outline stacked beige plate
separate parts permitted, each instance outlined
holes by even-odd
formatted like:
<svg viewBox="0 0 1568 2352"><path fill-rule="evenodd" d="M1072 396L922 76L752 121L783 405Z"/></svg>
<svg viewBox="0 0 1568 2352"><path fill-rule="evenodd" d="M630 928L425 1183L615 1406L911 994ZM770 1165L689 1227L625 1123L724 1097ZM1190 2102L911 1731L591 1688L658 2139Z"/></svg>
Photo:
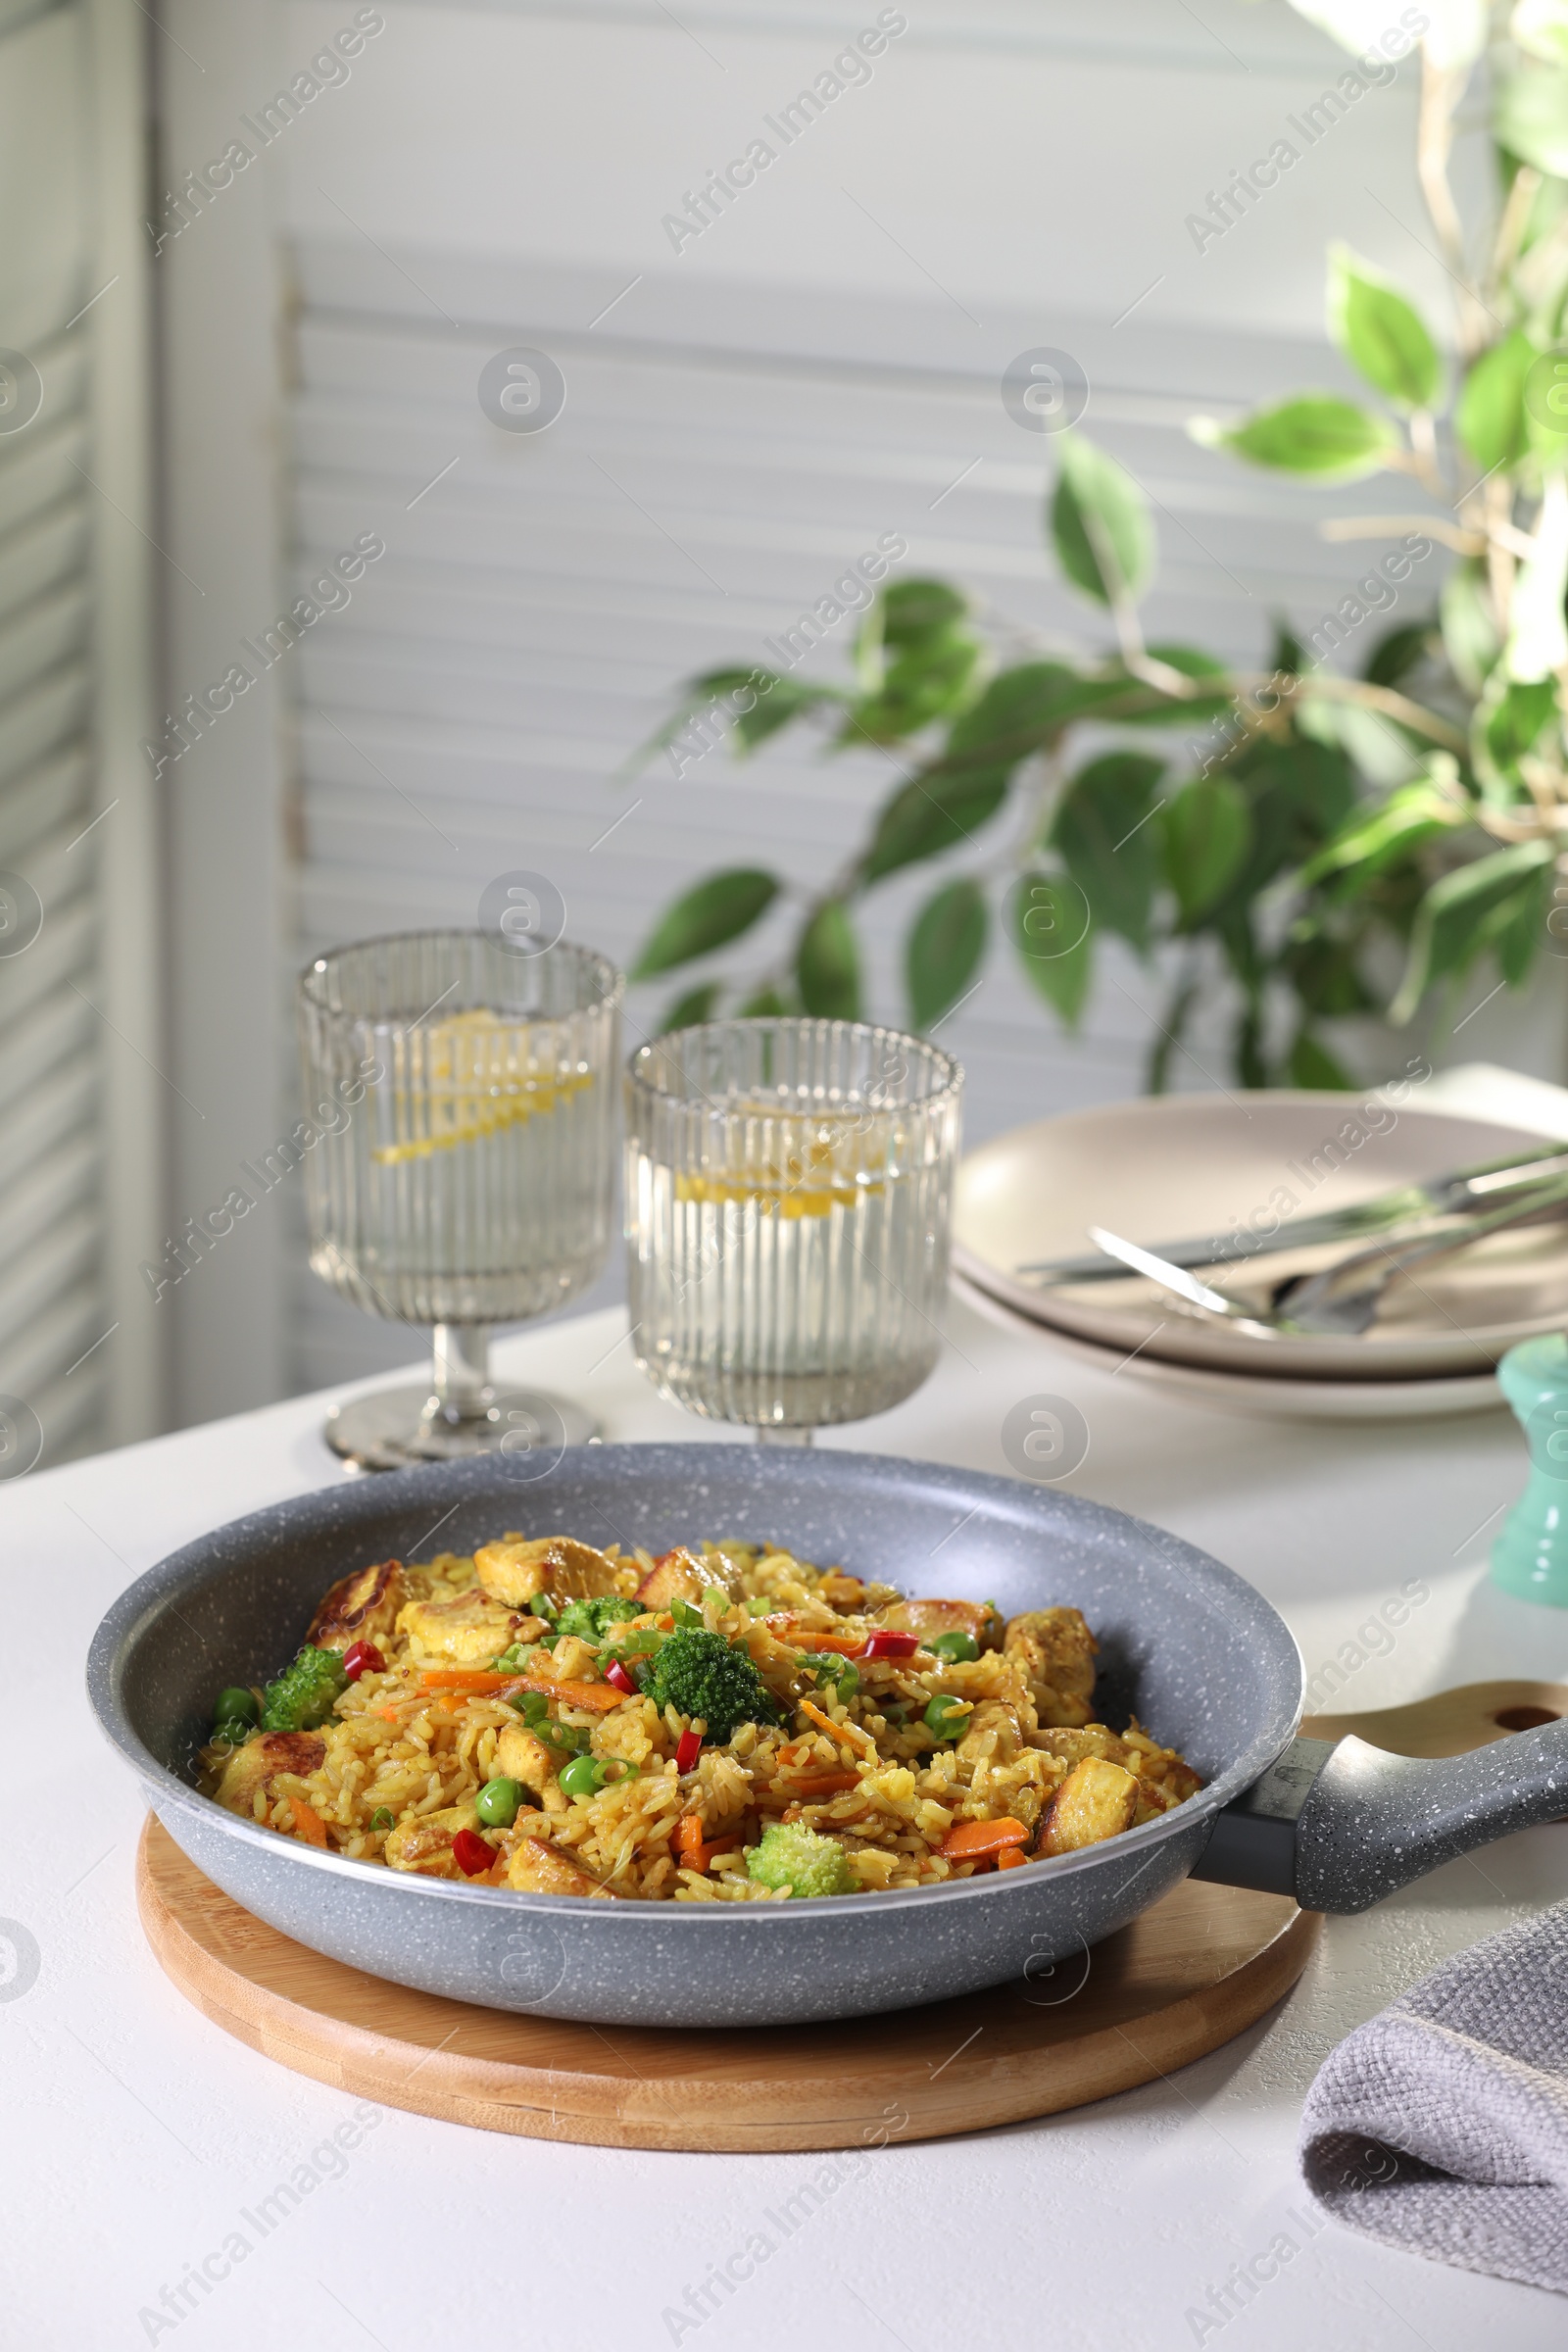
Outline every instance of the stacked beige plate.
<svg viewBox="0 0 1568 2352"><path fill-rule="evenodd" d="M1292 1221L1368 1200L1398 1186L1553 1148L1540 1132L1372 1096L1282 1091L1148 1099L1041 1121L981 1146L960 1167L955 1222L955 1272L968 1293L1015 1327L1049 1326L1111 1370L1122 1366L1252 1410L1332 1417L1462 1411L1498 1400L1491 1367L1518 1340L1568 1324L1568 1223L1537 1224L1491 1236L1460 1255L1436 1260L1391 1282L1372 1327L1362 1336L1255 1337L1176 1301L1139 1275L1066 1285L1043 1284L1021 1268L1093 1252L1087 1230L1094 1223L1152 1250L1200 1236L1288 1237ZM1314 1271L1365 1244L1354 1238L1269 1252L1203 1270L1203 1279L1245 1303L1267 1307L1274 1286L1293 1273Z"/></svg>

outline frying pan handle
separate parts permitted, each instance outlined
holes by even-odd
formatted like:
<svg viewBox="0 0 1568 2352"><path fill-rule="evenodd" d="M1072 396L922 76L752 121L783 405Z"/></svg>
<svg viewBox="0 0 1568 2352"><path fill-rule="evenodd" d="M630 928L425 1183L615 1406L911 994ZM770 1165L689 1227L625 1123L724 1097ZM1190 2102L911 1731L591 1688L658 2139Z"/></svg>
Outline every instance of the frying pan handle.
<svg viewBox="0 0 1568 2352"><path fill-rule="evenodd" d="M1245 1795L1216 1815L1212 1835L1192 1876L1292 1896L1304 1908L1339 1914L1357 1913L1448 1861L1514 1831L1568 1814L1568 1720L1514 1735L1462 1756L1430 1761L1396 1756L1350 1736L1334 1743L1298 1739Z"/></svg>

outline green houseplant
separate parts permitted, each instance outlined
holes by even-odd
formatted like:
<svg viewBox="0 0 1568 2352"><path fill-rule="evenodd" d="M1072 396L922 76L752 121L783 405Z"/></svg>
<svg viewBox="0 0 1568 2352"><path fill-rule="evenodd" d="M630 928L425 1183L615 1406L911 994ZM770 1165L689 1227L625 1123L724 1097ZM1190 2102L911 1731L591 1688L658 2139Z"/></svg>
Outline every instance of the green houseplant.
<svg viewBox="0 0 1568 2352"><path fill-rule="evenodd" d="M1568 677L1568 349L1558 350L1568 297L1568 0L1428 0L1422 44L1417 171L1455 298L1451 360L1406 295L1344 247L1329 256L1328 330L1374 399L1308 390L1237 421L1193 420L1193 434L1226 458L1330 486L1386 471L1408 492L1398 513L1324 523L1327 536L1395 541L1378 576L1405 579L1436 543L1455 557L1434 614L1377 635L1351 677L1281 628L1268 667L1243 672L1189 645L1145 643L1138 611L1155 557L1149 504L1128 473L1078 432L1061 433L1047 527L1061 572L1109 624L1106 651L1087 662L1045 657L1000 663L961 588L935 579L885 585L859 622L849 678L823 682L765 667L698 677L653 744L679 768L721 733L742 757L788 726L815 727L828 750L869 745L898 751L906 769L842 869L795 892L761 867L708 874L662 911L632 971L649 979L740 944L781 897L796 900L790 948L775 964L702 979L667 1007L666 1026L735 1010L862 1011L858 907L891 874L940 856L950 860L911 921L905 954L908 1018L927 1029L965 998L999 930L1045 1002L1069 1026L1082 1011L1100 934L1116 934L1170 974L1149 1055L1149 1086L1164 1087L1197 1004L1215 989L1232 1001L1233 1069L1241 1084L1350 1085L1328 1025L1369 1011L1401 1023L1490 958L1504 983L1520 987L1544 948L1568 947L1564 698ZM1485 56L1496 197L1485 231L1462 220L1447 175L1456 111ZM1300 2L1352 54L1380 16L1360 0ZM1342 633L1358 632L1368 606L1348 595Z"/></svg>

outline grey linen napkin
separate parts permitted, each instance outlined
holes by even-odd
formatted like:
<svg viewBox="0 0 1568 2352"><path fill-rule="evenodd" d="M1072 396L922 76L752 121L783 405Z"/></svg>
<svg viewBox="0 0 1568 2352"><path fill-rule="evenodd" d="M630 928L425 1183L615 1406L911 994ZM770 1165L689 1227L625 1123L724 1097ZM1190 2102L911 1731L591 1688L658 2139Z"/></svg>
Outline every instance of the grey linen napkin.
<svg viewBox="0 0 1568 2352"><path fill-rule="evenodd" d="M1300 2150L1305 2184L1333 2218L1381 2241L1449 2264L1568 2293L1568 1905L1565 1901L1456 1955L1339 2044L1321 2069L1305 2102Z"/></svg>

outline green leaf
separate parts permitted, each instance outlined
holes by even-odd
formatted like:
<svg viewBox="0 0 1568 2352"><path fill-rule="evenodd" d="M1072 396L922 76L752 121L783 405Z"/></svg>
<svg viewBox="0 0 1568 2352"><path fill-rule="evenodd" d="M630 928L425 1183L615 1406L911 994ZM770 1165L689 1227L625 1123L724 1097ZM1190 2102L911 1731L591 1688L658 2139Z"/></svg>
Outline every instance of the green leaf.
<svg viewBox="0 0 1568 2352"><path fill-rule="evenodd" d="M1369 683L1396 689L1431 654L1436 627L1435 618L1430 618L1387 631L1373 649L1361 673Z"/></svg>
<svg viewBox="0 0 1568 2352"><path fill-rule="evenodd" d="M995 676L975 703L958 717L950 730L940 768L970 782L1005 782L1020 761L1051 741L1073 719L1096 714L1120 720L1127 714L1152 708L1167 712L1173 706L1120 670L1088 676L1057 662L1039 662L1017 665Z"/></svg>
<svg viewBox="0 0 1568 2352"><path fill-rule="evenodd" d="M1226 912L1246 908L1284 868L1313 855L1346 821L1357 799L1354 772L1342 750L1307 740L1264 741L1253 744L1229 764L1228 772L1248 790L1254 837L1248 858L1225 902ZM1227 954L1246 957L1249 970L1253 953L1250 937L1232 923L1226 933Z"/></svg>
<svg viewBox="0 0 1568 2352"><path fill-rule="evenodd" d="M1351 480L1379 470L1398 439L1391 422L1336 395L1307 393L1255 413L1239 425L1225 428L1210 419L1195 418L1188 429L1204 446L1223 448L1259 466L1325 480Z"/></svg>
<svg viewBox="0 0 1568 2352"><path fill-rule="evenodd" d="M1446 580L1440 596L1440 617L1445 651L1459 685L1470 699L1478 698L1502 650L1493 613L1485 562L1479 559L1456 565Z"/></svg>
<svg viewBox="0 0 1568 2352"><path fill-rule="evenodd" d="M860 1017L859 951L850 914L842 900L829 900L818 908L804 930L797 950L796 978L805 1011L813 1016L854 1020Z"/></svg>
<svg viewBox="0 0 1568 2352"><path fill-rule="evenodd" d="M1125 597L1136 599L1147 585L1153 566L1154 540L1146 501L1132 477L1094 445L1067 431L1058 436L1058 474L1051 508L1051 527L1058 561L1067 578L1097 602L1108 605Z"/></svg>
<svg viewBox="0 0 1568 2352"><path fill-rule="evenodd" d="M962 594L938 579L916 577L891 584L879 598L883 641L890 646L907 647L932 636L950 632L967 617L968 604Z"/></svg>
<svg viewBox="0 0 1568 2352"><path fill-rule="evenodd" d="M1548 937L1548 906L1553 885L1553 871L1544 865L1532 884L1521 892L1518 909L1502 923L1492 942L1499 973L1510 988L1519 988L1529 975L1537 956Z"/></svg>
<svg viewBox="0 0 1568 2352"><path fill-rule="evenodd" d="M1008 928L1022 967L1039 994L1054 1008L1068 1030L1076 1028L1087 995L1092 970L1091 916L1085 893L1065 877L1036 870L1022 874L1008 906Z"/></svg>
<svg viewBox="0 0 1568 2352"><path fill-rule="evenodd" d="M1236 1026L1232 1051L1234 1075L1243 1089L1260 1089L1269 1086L1271 1076L1263 1053L1263 1025L1259 1001L1250 995L1245 1002Z"/></svg>
<svg viewBox="0 0 1568 2352"><path fill-rule="evenodd" d="M836 741L841 748L852 748L858 743L887 744L898 741L960 708L968 697L982 650L977 640L965 633L947 631L917 638L886 670L878 687L852 705Z"/></svg>
<svg viewBox="0 0 1568 2352"><path fill-rule="evenodd" d="M1274 623L1274 634L1269 662L1272 671L1298 676L1308 665L1303 646L1295 631L1287 620L1277 618Z"/></svg>
<svg viewBox="0 0 1568 2352"><path fill-rule="evenodd" d="M711 1018L721 994L721 984L714 980L701 984L683 994L668 1006L660 1023L656 1034L660 1035L705 1022Z"/></svg>
<svg viewBox="0 0 1568 2352"><path fill-rule="evenodd" d="M1493 99L1493 134L1507 153L1554 177L1568 176L1568 74L1557 67L1533 62L1499 81Z"/></svg>
<svg viewBox="0 0 1568 2352"><path fill-rule="evenodd" d="M1524 397L1525 379L1539 354L1529 337L1515 327L1479 357L1467 373L1455 409L1455 427L1482 474L1515 464L1525 455L1529 442Z"/></svg>
<svg viewBox="0 0 1568 2352"><path fill-rule="evenodd" d="M971 841L999 809L1007 792L1006 775L974 778L933 774L927 782L918 775L895 791L878 813L872 838L857 878L863 888L903 866L935 856L961 841Z"/></svg>
<svg viewBox="0 0 1568 2352"><path fill-rule="evenodd" d="M906 948L906 975L912 1026L926 1032L964 995L984 954L989 932L989 906L981 884L966 877L948 884L927 902L912 926Z"/></svg>
<svg viewBox="0 0 1568 2352"><path fill-rule="evenodd" d="M1382 871L1466 820L1463 810L1425 778L1396 791L1388 800L1358 811L1301 869L1300 881L1308 887L1336 876L1343 877L1339 895L1347 899L1360 895Z"/></svg>
<svg viewBox="0 0 1568 2352"><path fill-rule="evenodd" d="M1406 410L1430 410L1437 404L1442 382L1442 365L1436 345L1418 313L1382 275L1343 245L1330 250L1328 295L1328 328L1332 339L1371 386Z"/></svg>
<svg viewBox="0 0 1568 2352"><path fill-rule="evenodd" d="M1251 815L1245 792L1230 778L1216 775L1192 781L1177 794L1163 813L1164 874L1176 896L1181 926L1187 930L1223 896L1245 863L1252 835Z"/></svg>
<svg viewBox="0 0 1568 2352"><path fill-rule="evenodd" d="M1349 1091L1355 1083L1333 1055L1303 1028L1297 1037L1291 1051L1289 1068L1291 1084L1298 1088L1327 1091Z"/></svg>
<svg viewBox="0 0 1568 2352"><path fill-rule="evenodd" d="M733 752L741 758L808 710L841 704L843 697L837 690L813 686L767 672L755 673L756 704L747 708L747 688L737 689L737 705L733 725Z"/></svg>
<svg viewBox="0 0 1568 2352"><path fill-rule="evenodd" d="M1568 0L1518 0L1511 14L1508 28L1515 43L1531 55L1552 64L1568 66Z"/></svg>
<svg viewBox="0 0 1568 2352"><path fill-rule="evenodd" d="M1147 949L1152 902L1158 875L1159 842L1148 820L1154 811L1154 791L1164 771L1162 761L1132 752L1111 752L1089 763L1072 778L1054 815L1051 838L1086 896L1095 920L1127 939L1140 953Z"/></svg>
<svg viewBox="0 0 1568 2352"><path fill-rule="evenodd" d="M1483 724L1486 753L1497 768L1517 774L1521 760L1530 752L1557 711L1556 680L1549 678L1530 683L1510 683L1489 707Z"/></svg>
<svg viewBox="0 0 1568 2352"><path fill-rule="evenodd" d="M759 869L740 868L721 871L704 879L666 908L641 950L628 975L633 981L649 978L728 944L752 927L773 902L781 886L775 876Z"/></svg>
<svg viewBox="0 0 1568 2352"><path fill-rule="evenodd" d="M1355 941L1342 940L1312 929L1308 920L1294 926L1280 960L1280 971L1294 989L1302 1007L1304 1027L1307 1016L1344 1017L1381 1008L1381 1000L1375 1001L1362 980L1355 961Z"/></svg>
<svg viewBox="0 0 1568 2352"><path fill-rule="evenodd" d="M1382 789L1394 789L1407 781L1419 767L1428 741L1389 715L1308 691L1298 705L1296 718L1300 733L1325 746L1338 747L1370 782Z"/></svg>
<svg viewBox="0 0 1568 2352"><path fill-rule="evenodd" d="M784 678L761 668L725 668L692 679L673 712L626 761L623 774L636 774L660 750L670 751L680 774L727 736L732 756L741 757L808 710L825 704L842 704L845 698L839 689Z"/></svg>
<svg viewBox="0 0 1568 2352"><path fill-rule="evenodd" d="M784 1017L792 1010L777 989L771 986L764 986L756 992L738 1007L738 1018Z"/></svg>
<svg viewBox="0 0 1568 2352"><path fill-rule="evenodd" d="M1415 915L1405 972L1388 1016L1396 1027L1408 1021L1429 987L1439 979L1460 976L1494 937L1506 930L1539 888L1539 875L1553 862L1553 847L1544 841L1532 841L1504 848L1446 874L1427 892Z"/></svg>

